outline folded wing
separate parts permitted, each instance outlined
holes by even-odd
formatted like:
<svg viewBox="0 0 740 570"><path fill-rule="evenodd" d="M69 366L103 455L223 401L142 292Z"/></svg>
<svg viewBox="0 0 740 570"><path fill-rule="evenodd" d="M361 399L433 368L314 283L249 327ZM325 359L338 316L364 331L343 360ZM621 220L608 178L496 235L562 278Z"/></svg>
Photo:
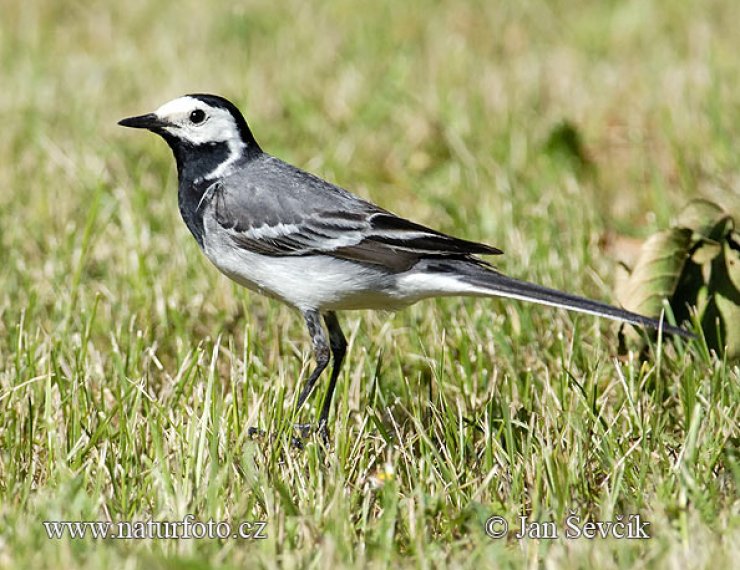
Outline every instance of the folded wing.
<svg viewBox="0 0 740 570"><path fill-rule="evenodd" d="M496 248L483 244L456 238L399 217L318 178L302 172L298 178L292 168L276 180L274 164L269 178L261 176L259 185L247 185L237 188L225 185L214 191L213 202L217 221L230 235L238 246L255 253L270 256L292 256L329 255L342 259L383 266L392 271L405 271L421 258L432 257L466 258L476 255L494 255L503 253Z"/></svg>

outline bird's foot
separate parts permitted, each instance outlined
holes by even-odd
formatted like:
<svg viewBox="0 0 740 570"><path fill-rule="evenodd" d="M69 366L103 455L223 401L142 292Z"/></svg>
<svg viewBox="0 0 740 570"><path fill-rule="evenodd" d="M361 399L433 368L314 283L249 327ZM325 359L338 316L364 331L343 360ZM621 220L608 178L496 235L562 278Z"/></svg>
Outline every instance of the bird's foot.
<svg viewBox="0 0 740 570"><path fill-rule="evenodd" d="M312 429L312 425L309 423L297 423L293 425L294 432L302 439L306 439L310 436Z"/></svg>
<svg viewBox="0 0 740 570"><path fill-rule="evenodd" d="M259 428L253 427L249 427L247 431L247 436L251 439L261 439L268 435L266 431Z"/></svg>
<svg viewBox="0 0 740 570"><path fill-rule="evenodd" d="M318 434L321 438L324 445L328 447L330 440L330 434L327 421L325 420L320 420L318 430Z"/></svg>
<svg viewBox="0 0 740 570"><path fill-rule="evenodd" d="M303 442L309 438L314 431L320 438L325 447L329 445L330 435L326 420L323 420L319 422L317 429L311 423L297 424L294 425L294 432L298 433L292 437L292 441L295 447L302 448Z"/></svg>
<svg viewBox="0 0 740 570"><path fill-rule="evenodd" d="M298 423L293 425L293 434L291 437L291 447L301 450L304 448L304 441L309 438L311 431L311 424L303 423L304 424Z"/></svg>
<svg viewBox="0 0 740 570"><path fill-rule="evenodd" d="M298 449L303 449L305 440L309 439L314 429L313 425L309 423L298 423L293 425L293 434L290 436L291 446ZM326 421L320 421L318 427L315 431L321 438L324 445L328 446L329 442L329 432ZM263 440L268 434L265 430L254 427L247 428L247 436L252 440Z"/></svg>

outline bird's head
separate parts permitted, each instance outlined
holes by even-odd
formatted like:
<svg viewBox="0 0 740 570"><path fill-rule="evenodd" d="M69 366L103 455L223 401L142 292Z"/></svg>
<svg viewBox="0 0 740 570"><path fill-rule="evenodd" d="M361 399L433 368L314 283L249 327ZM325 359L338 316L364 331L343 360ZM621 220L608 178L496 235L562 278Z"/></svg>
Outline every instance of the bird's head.
<svg viewBox="0 0 740 570"><path fill-rule="evenodd" d="M147 129L163 137L172 149L177 160L179 170L190 159L201 158L206 154L223 155L223 160L232 163L246 154L261 152L242 114L235 105L223 97L207 94L189 94L165 103L153 112L120 120L118 124L126 127ZM204 172L202 177L208 178L208 172Z"/></svg>

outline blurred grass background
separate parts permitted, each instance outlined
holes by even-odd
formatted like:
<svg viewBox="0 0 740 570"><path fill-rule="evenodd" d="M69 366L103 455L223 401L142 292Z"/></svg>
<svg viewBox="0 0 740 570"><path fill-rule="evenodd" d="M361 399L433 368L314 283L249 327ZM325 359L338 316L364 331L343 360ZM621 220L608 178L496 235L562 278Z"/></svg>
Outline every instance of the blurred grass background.
<svg viewBox="0 0 740 570"><path fill-rule="evenodd" d="M739 369L696 348L659 347L649 363L616 359L616 327L605 322L517 303L456 299L425 302L399 314L348 314L342 318L352 343L341 382L331 454L312 443L298 453L282 441L249 441L246 426L287 430L292 392L312 361L301 318L291 310L239 289L210 266L178 217L174 163L166 146L154 136L135 136L115 126L119 118L149 111L184 92L215 92L238 103L263 148L419 222L504 249L497 264L509 274L608 300L615 266L631 243L666 225L687 200L701 195L738 214L739 40L735 29L740 7L730 0L686 1L360 2L102 2L33 0L0 4L0 404L0 566L7 567L202 567L351 565L613 567L731 567L740 554L738 479ZM44 538L42 519L179 520L188 512L200 519L268 520L268 541L51 541ZM637 511L654 524L651 541L492 541L482 530L490 514L561 521L571 508L595 520ZM318 393L301 418L313 420L322 395Z"/></svg>

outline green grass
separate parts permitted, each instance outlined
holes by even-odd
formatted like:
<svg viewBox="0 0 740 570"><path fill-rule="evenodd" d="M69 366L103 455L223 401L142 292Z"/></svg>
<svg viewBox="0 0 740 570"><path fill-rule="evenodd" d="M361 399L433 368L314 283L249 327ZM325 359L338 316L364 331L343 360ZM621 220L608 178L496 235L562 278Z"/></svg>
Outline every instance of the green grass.
<svg viewBox="0 0 740 570"><path fill-rule="evenodd" d="M615 324L514 302L456 299L424 302L397 314L348 313L341 317L351 345L340 381L330 451L310 439L302 452L290 447L287 435L294 420L316 420L324 386L295 419L291 399L312 363L309 340L298 313L238 288L210 266L178 217L173 160L162 141L115 127L119 118L147 111L184 92L214 91L238 102L264 148L420 222L504 249L499 267L511 274L593 297L613 300L613 275L622 251L609 236L644 237L667 224L685 202L700 195L738 211L740 101L736 2L629 1L625 2L320 2L259 0L237 8L226 2L5 2L0 19L0 408L0 566L10 568L186 568L391 566L434 567L730 568L740 555L739 444L740 370L693 345L655 345L647 362L618 357ZM190 512L198 520L266 520L267 541L216 540L47 540L43 520L180 520ZM598 521L636 512L652 523L649 541L488 539L483 529L489 515L560 522L572 511ZM584 145L581 159L547 142L565 124L573 125ZM249 425L278 436L250 440Z"/></svg>

